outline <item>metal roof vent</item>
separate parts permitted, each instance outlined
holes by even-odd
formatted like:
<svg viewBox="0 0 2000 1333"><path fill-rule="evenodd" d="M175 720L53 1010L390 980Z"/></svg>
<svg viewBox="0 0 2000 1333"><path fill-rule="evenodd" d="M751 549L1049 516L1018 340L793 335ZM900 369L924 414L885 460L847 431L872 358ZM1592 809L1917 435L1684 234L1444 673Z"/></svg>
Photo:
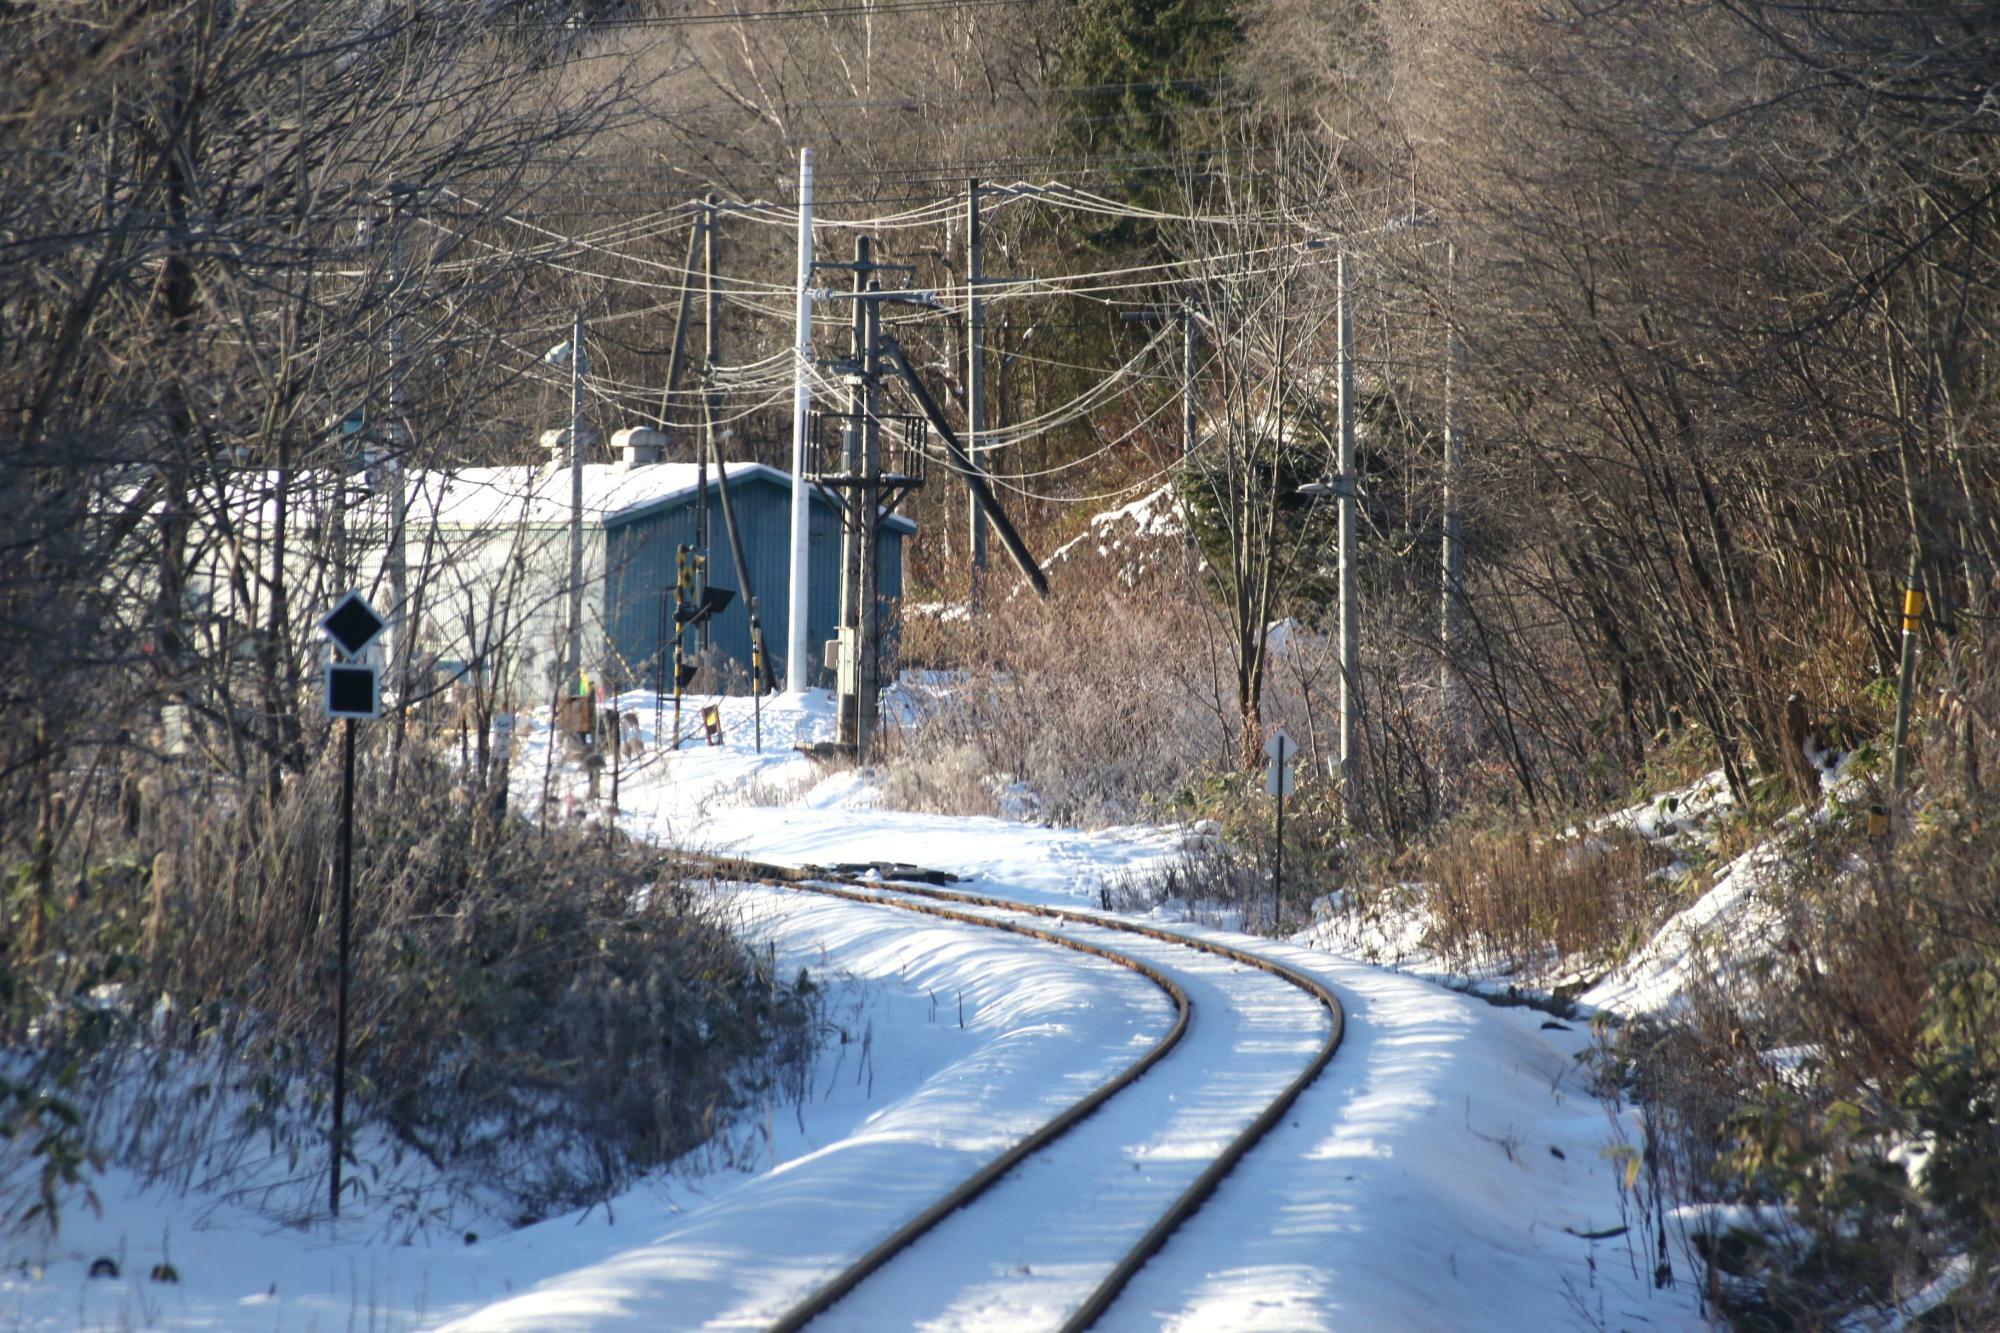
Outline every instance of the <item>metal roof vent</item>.
<svg viewBox="0 0 2000 1333"><path fill-rule="evenodd" d="M612 439L614 449L623 465L628 469L660 463L663 459L666 441L665 435L661 431L647 427L632 427L615 432Z"/></svg>
<svg viewBox="0 0 2000 1333"><path fill-rule="evenodd" d="M541 432L540 444L550 462L560 464L569 463L568 443L569 431L566 427ZM596 444L598 437L596 431L586 425L581 432L580 440L588 462L588 452Z"/></svg>

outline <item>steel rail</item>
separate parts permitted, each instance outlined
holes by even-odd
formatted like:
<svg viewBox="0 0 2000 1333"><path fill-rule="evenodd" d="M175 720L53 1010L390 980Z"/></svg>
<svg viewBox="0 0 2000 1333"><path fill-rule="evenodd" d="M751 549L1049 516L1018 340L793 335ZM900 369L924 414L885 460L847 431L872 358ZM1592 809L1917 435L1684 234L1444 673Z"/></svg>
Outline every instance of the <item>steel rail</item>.
<svg viewBox="0 0 2000 1333"><path fill-rule="evenodd" d="M1320 980L1282 963L1237 947L1097 913L1031 904L910 883L871 881L810 867L801 869L723 858L705 858L723 877L774 884L924 913L1021 934L1112 958L1179 992L1179 988L1146 965L1059 933L906 900L911 897L1017 913L1136 935L1204 952L1269 973L1310 994L1328 1013L1331 1030L1310 1062L1223 1150L1175 1200L1061 1326L1062 1333L1079 1333L1093 1325L1135 1276L1218 1188L1222 1180L1280 1120L1329 1063L1344 1037L1344 1011L1336 995ZM1135 1067L1092 1094L1090 1110L1072 1107L1062 1128L1050 1133L1053 1121L921 1214L774 1325L777 1330L795 1330L830 1307L900 1251L996 1181L1014 1165L1082 1119L1167 1053L1165 1045L1155 1048ZM1175 1042L1190 1013L1183 994ZM867 885L868 891L842 886Z"/></svg>
<svg viewBox="0 0 2000 1333"><path fill-rule="evenodd" d="M793 879L782 874L732 876L875 905L882 905L1032 938L1105 959L1146 977L1168 995L1177 1010L1170 1030L1133 1063L998 1156L889 1235L819 1289L786 1311L772 1326L774 1333L793 1333L830 1308L863 1281L950 1215L982 1194L1025 1159L1056 1140L1145 1073L1178 1044L1187 1031L1193 1008L1184 990L1168 976L1141 960L1058 933L923 903L903 901L830 883Z"/></svg>

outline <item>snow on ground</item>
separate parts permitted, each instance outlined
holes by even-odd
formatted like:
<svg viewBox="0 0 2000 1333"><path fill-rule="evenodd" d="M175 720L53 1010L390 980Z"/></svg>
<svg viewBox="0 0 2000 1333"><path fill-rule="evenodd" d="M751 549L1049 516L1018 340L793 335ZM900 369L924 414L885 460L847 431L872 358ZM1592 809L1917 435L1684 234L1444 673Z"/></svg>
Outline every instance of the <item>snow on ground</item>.
<svg viewBox="0 0 2000 1333"><path fill-rule="evenodd" d="M1135 586L1150 573L1165 567L1182 545L1187 529L1182 505L1172 485L1164 486L1118 509L1094 514L1086 531L1054 550L1043 564L1051 573L1086 563L1110 567L1126 586Z"/></svg>
<svg viewBox="0 0 2000 1333"><path fill-rule="evenodd" d="M1546 998L1563 983L1582 1017L1603 1012L1621 1018L1668 1015L1680 1008L1694 985L1730 979L1771 951L1782 922L1776 897L1788 862L1783 838L1800 821L1831 819L1839 803L1856 804L1864 795L1861 783L1847 772L1849 757L1820 753L1813 759L1832 758L1821 774L1828 803L1810 815L1798 810L1779 822L1779 834L1727 860L1636 948L1596 973L1515 975L1499 964L1485 969L1448 964L1430 949L1424 884L1384 886L1353 899L1331 894L1318 905L1318 920L1295 940L1313 947L1353 956L1472 993L1492 996ZM1676 859L1657 874L1699 882L1689 860L1708 859L1716 844L1716 820L1735 807L1719 769L1677 789L1600 818L1586 831L1626 830L1670 850Z"/></svg>
<svg viewBox="0 0 2000 1333"><path fill-rule="evenodd" d="M1037 1121L1106 1077L1165 1027L1169 1008L1133 974L1037 943L875 908L770 890L734 889L754 936L830 985L829 1015L846 1035L820 1053L808 1097L740 1123L702 1160L590 1211L505 1234L436 1235L410 1246L384 1242L379 1217L288 1230L224 1199L170 1197L106 1176L102 1220L73 1208L54 1247L10 1237L0 1251L0 1327L408 1328L455 1320L465 1329L756 1327ZM1412 978L1294 944L1246 941L1331 983L1347 1008L1347 1038L1329 1069L1111 1311L1108 1328L1697 1328L1696 1297L1684 1284L1657 1291L1638 1230L1592 1240L1625 1224L1618 1186L1620 1130L1581 1084L1586 1033L1530 1010L1494 1008ZM796 864L889 859L947 869L998 895L1096 908L1107 886L1169 865L1182 843L1177 830L1135 828L1089 833L997 819L955 819L879 810L872 774L821 767L789 747L831 733L831 700L816 692L765 700L760 755L750 699L722 700L723 745L704 744L696 699L683 712L683 747L620 761L618 821L636 836ZM1237 998L1228 968L1212 978L1205 1054L1154 1070L1147 1096L1102 1111L1066 1159L1006 1182L947 1262L899 1266L879 1327L1043 1327L1013 1295L1038 1274L1068 1292L1062 1260L1093 1255L1158 1204L1149 1171L1165 1182L1190 1169L1201 1097L1251 1099L1276 1067L1310 1044L1311 1006ZM513 795L517 811L582 809L589 793L574 769L546 765L545 730L527 726L516 750ZM120 1258L118 1280L83 1276L98 1253ZM181 1275L176 1285L143 1277L163 1252ZM651 696L626 699L651 737ZM863 1327L867 1312L838 1312L829 1327Z"/></svg>

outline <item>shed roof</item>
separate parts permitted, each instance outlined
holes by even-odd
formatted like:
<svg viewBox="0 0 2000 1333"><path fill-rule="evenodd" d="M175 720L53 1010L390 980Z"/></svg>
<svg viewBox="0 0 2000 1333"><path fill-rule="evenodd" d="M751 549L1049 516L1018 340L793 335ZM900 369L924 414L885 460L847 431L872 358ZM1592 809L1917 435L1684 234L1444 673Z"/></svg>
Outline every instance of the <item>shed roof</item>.
<svg viewBox="0 0 2000 1333"><path fill-rule="evenodd" d="M470 529L517 526L561 526L569 521L572 483L568 466L480 467L410 474L412 513L433 517L442 526ZM586 464L581 470L584 521L609 527L688 500L695 492L701 472L694 463L663 463L629 467L622 464ZM789 488L791 476L763 464L744 461L725 464L733 486L744 480L764 479ZM885 523L908 534L917 530L913 520L892 514ZM709 490L720 484L711 471L706 480Z"/></svg>

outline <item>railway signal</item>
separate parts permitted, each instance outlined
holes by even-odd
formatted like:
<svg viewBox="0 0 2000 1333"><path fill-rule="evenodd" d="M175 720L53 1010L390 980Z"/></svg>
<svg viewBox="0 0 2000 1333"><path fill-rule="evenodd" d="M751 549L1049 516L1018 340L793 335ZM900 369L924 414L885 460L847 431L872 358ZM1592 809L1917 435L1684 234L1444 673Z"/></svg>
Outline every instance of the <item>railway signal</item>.
<svg viewBox="0 0 2000 1333"><path fill-rule="evenodd" d="M379 667L360 659L388 624L359 591L349 591L319 623L333 648L333 659L325 669L325 708L328 717L343 719L341 808L337 865L339 912L335 1053L329 1193L330 1212L337 1220L340 1204L346 1082L352 907L352 863L355 719L379 716Z"/></svg>

